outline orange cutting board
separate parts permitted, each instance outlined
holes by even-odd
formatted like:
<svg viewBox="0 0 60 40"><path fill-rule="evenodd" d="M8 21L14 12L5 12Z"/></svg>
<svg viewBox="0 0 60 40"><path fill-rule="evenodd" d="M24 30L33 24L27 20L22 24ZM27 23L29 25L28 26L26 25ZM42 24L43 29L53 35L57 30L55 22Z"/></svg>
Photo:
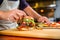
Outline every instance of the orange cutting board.
<svg viewBox="0 0 60 40"><path fill-rule="evenodd" d="M42 38L47 38L56 39L60 39L60 29L45 29L41 30L37 30L27 31L22 31L12 30L8 30L0 31L0 34L6 35L17 36L29 37Z"/></svg>

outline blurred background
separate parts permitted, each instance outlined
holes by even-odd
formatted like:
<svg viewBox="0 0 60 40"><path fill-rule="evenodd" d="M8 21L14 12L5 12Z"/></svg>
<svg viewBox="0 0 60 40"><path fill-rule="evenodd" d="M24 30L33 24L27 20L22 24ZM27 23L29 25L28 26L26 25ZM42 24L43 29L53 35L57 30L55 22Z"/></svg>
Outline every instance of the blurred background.
<svg viewBox="0 0 60 40"><path fill-rule="evenodd" d="M50 19L51 17L51 21L53 21L55 9L56 7L56 0L26 0L32 8L40 14L40 15L48 17Z"/></svg>

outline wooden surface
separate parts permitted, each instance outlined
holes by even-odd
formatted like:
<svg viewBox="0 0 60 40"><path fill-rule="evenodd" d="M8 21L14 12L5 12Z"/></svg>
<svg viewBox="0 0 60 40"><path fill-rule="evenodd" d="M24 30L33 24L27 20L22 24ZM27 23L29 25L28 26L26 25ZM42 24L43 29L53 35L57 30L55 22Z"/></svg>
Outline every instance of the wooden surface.
<svg viewBox="0 0 60 40"><path fill-rule="evenodd" d="M22 37L18 36L20 37L14 36L8 36L4 35L6 36L2 35L0 36L0 40L60 40L60 39L53 39L41 38L36 38L26 37Z"/></svg>
<svg viewBox="0 0 60 40"><path fill-rule="evenodd" d="M56 39L60 39L60 29L42 29L44 30L39 30L27 31L20 31L12 30L8 30L0 31L0 34L13 36L26 37L39 38L43 38Z"/></svg>

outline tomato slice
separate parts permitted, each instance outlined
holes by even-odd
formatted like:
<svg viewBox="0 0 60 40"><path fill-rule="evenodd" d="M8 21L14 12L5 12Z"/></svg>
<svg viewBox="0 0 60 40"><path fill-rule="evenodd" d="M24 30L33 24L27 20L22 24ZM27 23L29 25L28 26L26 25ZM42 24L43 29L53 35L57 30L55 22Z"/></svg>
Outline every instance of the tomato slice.
<svg viewBox="0 0 60 40"><path fill-rule="evenodd" d="M56 27L56 22L54 22L49 25L52 27Z"/></svg>

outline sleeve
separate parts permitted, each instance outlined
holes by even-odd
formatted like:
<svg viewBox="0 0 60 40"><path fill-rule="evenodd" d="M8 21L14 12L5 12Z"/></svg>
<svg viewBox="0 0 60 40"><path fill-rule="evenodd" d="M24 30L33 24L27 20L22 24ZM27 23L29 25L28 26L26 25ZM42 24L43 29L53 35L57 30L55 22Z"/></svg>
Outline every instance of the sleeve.
<svg viewBox="0 0 60 40"><path fill-rule="evenodd" d="M19 9L23 10L24 9L28 6L28 2L27 4L26 0L20 0L20 2Z"/></svg>
<svg viewBox="0 0 60 40"><path fill-rule="evenodd" d="M2 4L3 0L0 0L0 6Z"/></svg>

